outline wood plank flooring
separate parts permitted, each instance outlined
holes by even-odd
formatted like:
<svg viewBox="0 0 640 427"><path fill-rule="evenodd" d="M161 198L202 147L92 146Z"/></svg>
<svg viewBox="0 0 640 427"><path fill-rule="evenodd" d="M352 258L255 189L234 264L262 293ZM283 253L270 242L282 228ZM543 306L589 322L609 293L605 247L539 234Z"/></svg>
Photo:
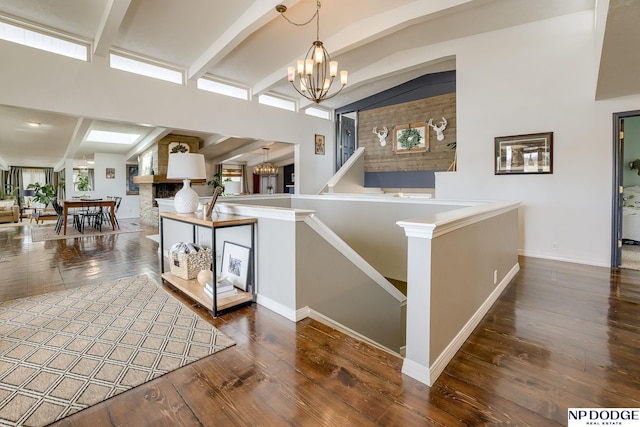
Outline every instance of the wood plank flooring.
<svg viewBox="0 0 640 427"><path fill-rule="evenodd" d="M616 270L521 257L521 270L432 388L401 374L402 360L309 319L294 323L256 304L213 319L203 309L192 307L237 343L236 345L57 422L57 426L308 426L397 426L520 425L537 426L566 425L568 407L640 407L640 271ZM31 243L28 227L0 227L0 299L4 300L145 273L160 283L157 244L144 236L155 230L93 238Z"/></svg>

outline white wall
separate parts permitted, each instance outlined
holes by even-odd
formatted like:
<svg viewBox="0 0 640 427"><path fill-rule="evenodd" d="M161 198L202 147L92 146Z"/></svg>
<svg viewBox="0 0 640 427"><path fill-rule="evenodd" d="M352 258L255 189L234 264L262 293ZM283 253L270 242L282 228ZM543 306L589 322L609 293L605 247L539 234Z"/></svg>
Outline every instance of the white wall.
<svg viewBox="0 0 640 427"><path fill-rule="evenodd" d="M194 81L190 81L186 87L109 68L107 59L95 56L91 64L0 40L0 55L2 62L0 85L0 104L37 109L90 118L138 123L148 123L163 127L190 130L299 144L298 164L307 165L296 169L296 184L301 193L315 194L333 173L334 145L333 122L298 113L258 104L257 100L246 101L198 90ZM315 134L326 135L326 155L315 155L314 144Z"/></svg>
<svg viewBox="0 0 640 427"><path fill-rule="evenodd" d="M640 95L604 101L594 101L601 37L596 37L593 12L583 12L402 52L417 63L455 54L457 66L457 120L458 172L436 174L436 198L521 200L519 247L522 254L609 266L610 246L612 166L612 113L640 109ZM0 55L3 59L0 82L0 104L31 108L102 119L144 123L230 135L238 135L301 144L296 153L296 191L300 194L315 194L333 174L334 142L332 122L197 90L193 81L186 87L109 69L106 59L97 57L90 64L0 41ZM493 172L494 136L554 131L554 173L550 175L526 176L495 176ZM326 156L315 155L313 145L315 133L326 135Z"/></svg>
<svg viewBox="0 0 640 427"><path fill-rule="evenodd" d="M480 35L450 43L449 48L456 53L457 69L457 126L458 171L454 173L438 173L436 179L436 197L505 200L521 200L519 245L521 254L609 266L612 193L612 113L640 109L640 95L606 101L594 101L599 56L593 23L593 13L585 12ZM553 175L494 176L494 136L553 131Z"/></svg>
<svg viewBox="0 0 640 427"><path fill-rule="evenodd" d="M87 194L97 198L104 198L110 196L114 197L119 196L123 198L117 214L118 218L139 218L139 196L135 195L131 196L126 195L126 172L125 155L106 153L95 153L94 158L95 162L92 166L94 170L94 191L88 192L84 192L74 191L73 178L73 167L77 167L80 162L68 159L65 163L65 173L66 197L70 198L76 196ZM115 168L115 179L106 179L106 168Z"/></svg>

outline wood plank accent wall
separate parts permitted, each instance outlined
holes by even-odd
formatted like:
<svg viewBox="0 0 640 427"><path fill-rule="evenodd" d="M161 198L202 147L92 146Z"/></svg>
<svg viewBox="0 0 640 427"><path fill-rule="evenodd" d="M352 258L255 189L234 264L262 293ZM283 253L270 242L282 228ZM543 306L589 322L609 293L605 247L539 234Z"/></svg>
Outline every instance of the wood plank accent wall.
<svg viewBox="0 0 640 427"><path fill-rule="evenodd" d="M410 102L358 112L358 146L365 146L365 172L446 171L454 160L454 151L447 147L447 144L456 141L456 93L451 93ZM393 137L394 127L422 121L427 122L432 117L434 125L438 125L442 120L444 116L448 123L444 133L444 141L438 141L434 130L428 127L429 135L430 151L421 153L397 154L393 151ZM372 131L375 126L380 132L385 125L389 130L386 146L382 147L377 136Z"/></svg>

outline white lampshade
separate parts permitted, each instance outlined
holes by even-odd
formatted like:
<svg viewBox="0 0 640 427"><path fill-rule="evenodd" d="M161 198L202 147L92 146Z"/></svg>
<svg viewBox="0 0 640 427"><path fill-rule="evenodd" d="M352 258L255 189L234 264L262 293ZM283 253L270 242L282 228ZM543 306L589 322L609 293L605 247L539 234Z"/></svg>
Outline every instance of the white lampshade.
<svg viewBox="0 0 640 427"><path fill-rule="evenodd" d="M195 153L173 153L169 155L167 174L167 179L206 179L206 171L204 155Z"/></svg>
<svg viewBox="0 0 640 427"><path fill-rule="evenodd" d="M175 194L174 203L176 212L181 213L191 213L197 210L199 202L199 196L190 186L190 179L206 179L206 171L204 155L193 153L173 153L169 155L167 174L167 179L183 179L183 188Z"/></svg>

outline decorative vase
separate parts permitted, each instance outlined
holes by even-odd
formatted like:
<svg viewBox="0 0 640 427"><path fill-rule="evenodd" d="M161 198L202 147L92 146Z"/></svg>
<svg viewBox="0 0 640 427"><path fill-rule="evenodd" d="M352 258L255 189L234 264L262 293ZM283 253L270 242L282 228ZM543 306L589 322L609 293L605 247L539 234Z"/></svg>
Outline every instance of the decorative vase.
<svg viewBox="0 0 640 427"><path fill-rule="evenodd" d="M212 281L213 279L213 274L211 270L202 270L198 273L197 278L198 282L204 287L208 281Z"/></svg>

